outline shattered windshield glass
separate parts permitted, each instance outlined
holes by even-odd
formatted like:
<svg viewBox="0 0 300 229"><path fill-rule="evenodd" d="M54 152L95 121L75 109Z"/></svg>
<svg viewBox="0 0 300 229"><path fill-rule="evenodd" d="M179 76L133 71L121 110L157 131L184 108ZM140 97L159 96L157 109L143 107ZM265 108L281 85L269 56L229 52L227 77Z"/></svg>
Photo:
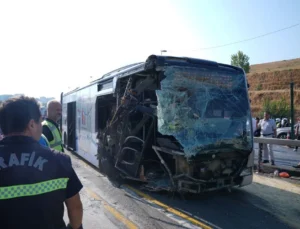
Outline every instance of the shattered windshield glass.
<svg viewBox="0 0 300 229"><path fill-rule="evenodd" d="M158 131L164 135L174 136L184 149L184 153L188 157L201 153L212 153L229 150L234 150L251 151L253 147L250 120L251 120L247 89L244 74L233 71L223 71L216 68L209 69L188 67L168 67L164 73L165 77L161 82L161 90L156 91L158 102L157 110L158 122Z"/></svg>

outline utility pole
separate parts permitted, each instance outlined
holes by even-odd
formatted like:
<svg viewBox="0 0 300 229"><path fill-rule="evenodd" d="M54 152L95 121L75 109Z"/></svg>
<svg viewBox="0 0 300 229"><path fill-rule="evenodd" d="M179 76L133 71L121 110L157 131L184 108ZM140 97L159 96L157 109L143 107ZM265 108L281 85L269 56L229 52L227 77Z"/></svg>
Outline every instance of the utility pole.
<svg viewBox="0 0 300 229"><path fill-rule="evenodd" d="M291 139L294 139L294 84L292 81L290 84L290 96L291 102L290 106L291 112L290 118L291 116Z"/></svg>

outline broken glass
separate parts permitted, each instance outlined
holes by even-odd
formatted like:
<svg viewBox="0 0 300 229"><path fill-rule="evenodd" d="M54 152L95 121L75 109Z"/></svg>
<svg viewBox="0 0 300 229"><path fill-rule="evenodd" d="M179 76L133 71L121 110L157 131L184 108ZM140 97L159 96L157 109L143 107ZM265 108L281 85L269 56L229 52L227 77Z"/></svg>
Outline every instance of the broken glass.
<svg viewBox="0 0 300 229"><path fill-rule="evenodd" d="M253 141L251 132L253 128L249 124L251 119L249 102L247 92L246 80L244 74L235 71L205 68L183 67L168 67L164 73L165 77L161 82L161 90L156 91L158 102L157 110L158 122L158 130L161 134L175 137L183 148L186 157L190 157L200 153L213 153L227 150L232 151L233 149L245 151L251 151L253 146Z"/></svg>

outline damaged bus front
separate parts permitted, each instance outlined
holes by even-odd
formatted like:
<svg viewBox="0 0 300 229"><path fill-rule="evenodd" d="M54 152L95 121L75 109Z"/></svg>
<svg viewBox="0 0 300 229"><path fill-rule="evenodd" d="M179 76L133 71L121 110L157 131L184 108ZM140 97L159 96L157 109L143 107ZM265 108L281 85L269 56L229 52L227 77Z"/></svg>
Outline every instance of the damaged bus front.
<svg viewBox="0 0 300 229"><path fill-rule="evenodd" d="M242 69L231 66L196 59L150 56L143 67L143 71L124 77L119 77L116 86L116 104L109 108L111 115L105 129L99 131L99 144L100 166L105 167L105 161L109 158L119 173L126 178L139 180L145 182L144 187L150 190L163 190L198 193L202 192L247 185L252 183L253 153L253 139L250 109L246 76Z"/></svg>

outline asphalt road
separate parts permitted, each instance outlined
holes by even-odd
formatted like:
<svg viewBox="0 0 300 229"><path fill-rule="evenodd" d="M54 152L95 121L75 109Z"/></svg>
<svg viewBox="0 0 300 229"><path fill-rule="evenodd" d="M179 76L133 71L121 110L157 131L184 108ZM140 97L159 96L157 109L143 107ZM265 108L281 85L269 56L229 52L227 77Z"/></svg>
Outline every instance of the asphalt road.
<svg viewBox="0 0 300 229"><path fill-rule="evenodd" d="M243 188L236 188L230 193L225 191L197 196L187 195L184 200L179 196L170 196L165 193L150 193L142 191L146 196L139 195L139 191L135 192L129 187L139 188L132 184L119 186L109 181L106 177L99 173L93 168L75 156L72 156L72 162L75 169L84 186L81 195L84 207L84 228L94 229L107 228L111 229L116 228L128 228L132 229L137 228L162 228L166 229L181 228L217 228L232 229L239 228L243 229L258 228L270 228L275 229L300 228L300 186L296 184L292 184L281 179L271 178L255 175L253 184Z"/></svg>

